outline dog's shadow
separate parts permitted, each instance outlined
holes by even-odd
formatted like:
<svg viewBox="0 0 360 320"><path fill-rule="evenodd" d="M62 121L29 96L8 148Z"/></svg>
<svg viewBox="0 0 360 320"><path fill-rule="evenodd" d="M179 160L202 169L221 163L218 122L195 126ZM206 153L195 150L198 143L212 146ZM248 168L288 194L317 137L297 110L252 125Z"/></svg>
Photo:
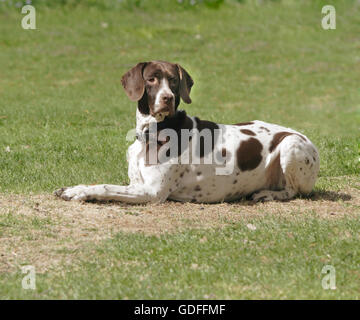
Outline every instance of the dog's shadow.
<svg viewBox="0 0 360 320"><path fill-rule="evenodd" d="M348 194L339 192L331 191L320 190L318 191L314 191L312 192L308 195L300 195L288 200L276 201L270 201L273 202L279 202L284 203L293 201L298 199L302 199L310 201L329 201L336 202L340 200L343 201L350 201L352 198L352 196ZM251 206L255 205L260 202L255 202L251 200L251 195L238 200L232 201L232 203L245 204Z"/></svg>
<svg viewBox="0 0 360 320"><path fill-rule="evenodd" d="M350 201L353 197L349 194L339 192L331 191L319 190L321 191L316 191L312 192L309 196L303 196L304 199L307 199L311 201L321 201L319 200L331 201L336 202L340 200L345 201Z"/></svg>

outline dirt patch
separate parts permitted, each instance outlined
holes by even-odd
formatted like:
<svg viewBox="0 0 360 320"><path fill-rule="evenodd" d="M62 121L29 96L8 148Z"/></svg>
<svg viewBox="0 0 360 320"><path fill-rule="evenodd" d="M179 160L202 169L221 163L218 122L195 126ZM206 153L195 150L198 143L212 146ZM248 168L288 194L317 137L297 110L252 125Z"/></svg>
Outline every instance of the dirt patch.
<svg viewBox="0 0 360 320"><path fill-rule="evenodd" d="M235 222L247 223L252 217L273 214L289 216L305 213L315 214L322 218L335 218L351 214L360 215L360 184L355 182L348 185L343 185L339 191L322 191L316 192L310 197L306 199L297 199L287 202L275 202L252 204L248 201L216 204L217 205L168 202L162 204L134 206L117 203L94 203L68 202L58 199L51 195L16 195L0 194L0 272L14 271L24 264L30 264L36 266L37 272L43 272L60 264L70 264L76 255L80 254L88 245L110 237L119 231L130 232L141 232L151 235L180 231L186 228L203 228L222 227Z"/></svg>

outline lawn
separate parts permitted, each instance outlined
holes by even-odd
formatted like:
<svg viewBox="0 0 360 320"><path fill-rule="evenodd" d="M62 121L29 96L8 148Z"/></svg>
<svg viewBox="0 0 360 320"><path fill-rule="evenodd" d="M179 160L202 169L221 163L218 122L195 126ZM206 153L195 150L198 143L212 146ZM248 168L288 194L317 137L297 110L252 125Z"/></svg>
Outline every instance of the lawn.
<svg viewBox="0 0 360 320"><path fill-rule="evenodd" d="M360 3L356 1L226 1L217 8L212 1L190 5L190 1L109 1L69 1L65 4L32 1L37 10L37 30L21 29L21 9L4 1L0 6L0 298L64 298L137 299L141 298L258 299L285 298L360 299L360 89ZM128 184L125 150L132 142L125 139L127 132L135 126L135 104L127 99L120 82L122 74L138 62L159 59L179 63L193 76L192 104L185 107L189 114L221 123L233 123L257 119L293 128L307 135L318 147L321 159L320 177L312 196L283 203L251 204L245 201L230 204L202 205L169 202L160 205L134 206L112 203L90 203L64 202L54 198L51 192L62 186L99 183ZM337 30L324 30L321 26L321 9L324 4L335 4L337 16ZM21 265L34 265L37 271L36 290L21 289ZM336 268L336 290L324 290L321 284L325 264Z"/></svg>

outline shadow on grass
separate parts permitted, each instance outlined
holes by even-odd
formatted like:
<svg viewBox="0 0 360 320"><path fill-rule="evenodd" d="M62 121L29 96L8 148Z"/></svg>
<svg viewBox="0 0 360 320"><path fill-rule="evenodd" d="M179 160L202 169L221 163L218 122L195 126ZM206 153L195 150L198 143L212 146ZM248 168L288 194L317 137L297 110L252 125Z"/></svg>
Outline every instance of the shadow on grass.
<svg viewBox="0 0 360 320"><path fill-rule="evenodd" d="M325 200L328 201L337 201L341 200L344 201L348 201L352 199L351 195L345 193L330 191L318 191L314 192L307 197L303 197L306 199L313 201Z"/></svg>
<svg viewBox="0 0 360 320"><path fill-rule="evenodd" d="M316 191L312 192L308 195L298 195L291 199L279 201L272 201L275 202L290 202L297 199L303 199L311 201L331 201L336 202L340 200L345 201L350 201L353 197L349 194L344 193L340 192L330 191L320 190L322 191ZM257 204L251 200L251 195L249 196L244 198L240 200L236 200L231 202L231 203L235 203L252 206Z"/></svg>

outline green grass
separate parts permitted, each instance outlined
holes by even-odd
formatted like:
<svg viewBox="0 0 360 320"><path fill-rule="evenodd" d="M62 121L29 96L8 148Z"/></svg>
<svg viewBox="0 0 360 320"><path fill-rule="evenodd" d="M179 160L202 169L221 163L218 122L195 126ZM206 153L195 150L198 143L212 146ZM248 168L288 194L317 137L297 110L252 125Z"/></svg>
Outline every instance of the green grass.
<svg viewBox="0 0 360 320"><path fill-rule="evenodd" d="M246 120L259 119L295 128L307 134L319 147L322 159L321 176L358 174L360 170L360 89L359 31L360 13L350 5L339 5L337 12L337 30L325 31L320 27L321 11L319 6L274 4L262 6L236 4L232 2L215 10L204 7L169 13L165 10L101 10L91 7L83 7L52 9L41 5L37 12L37 30L24 30L20 28L21 15L18 11L8 10L1 14L0 55L0 151L0 192L30 192L51 191L60 186L84 183L126 183L127 179L125 152L130 142L125 141L126 132L134 127L135 105L127 99L120 82L122 74L139 61L160 59L179 62L188 70L195 80L192 96L193 104L186 107L189 114L224 123L232 123ZM102 28L101 22L107 22L108 28ZM4 152L9 145L11 152Z"/></svg>
<svg viewBox="0 0 360 320"><path fill-rule="evenodd" d="M22 290L13 283L21 284L22 274L8 275L1 280L1 297L11 298L100 299L112 298L153 299L250 299L254 298L265 299L331 299L336 298L359 299L360 255L358 243L360 223L358 219L346 218L331 220L324 220L312 213L290 217L271 216L266 218L255 218L250 221L258 228L252 231L243 224L235 224L224 229L192 231L158 237L138 234L119 234L96 249L95 254L89 255L73 270L65 270L60 274L46 274L37 276L37 288L35 292ZM321 271L325 265L333 265L336 270L336 290L324 290L321 283L324 276Z"/></svg>
<svg viewBox="0 0 360 320"><path fill-rule="evenodd" d="M304 133L318 146L321 157L321 177L360 176L360 7L353 1L265 1L264 5L256 5L254 1L228 1L216 9L203 4L182 6L171 2L127 1L121 6L109 1L78 5L74 0L64 6L34 1L37 11L37 30L22 30L20 9L0 5L0 193L37 193L50 192L59 187L83 183L127 183L126 149L132 143L125 140L126 132L135 126L135 104L127 99L120 82L122 74L138 62L156 59L178 62L191 74L195 82L192 93L193 103L185 108L190 115L223 123L232 123L258 119L294 128ZM0 274L0 298L202 298L206 296L217 298L359 298L359 221L354 218L319 220L315 213L286 220L264 216L253 222L259 229L250 232L242 224L214 231L189 231L159 238L142 235L121 234L99 245L95 255L88 255L74 262L74 269L38 274L38 290L33 294L20 289L21 273ZM321 267L332 263L337 269L338 289L333 292L321 289ZM321 5L334 3L337 10L337 30L326 31L321 28ZM17 231L21 222L9 215L0 218L0 236L15 223ZM46 228L47 220L28 221L24 218L25 229ZM336 182L317 184L317 190L338 188ZM209 240L203 244L198 241L205 236ZM198 264L198 269L192 269L190 264Z"/></svg>

